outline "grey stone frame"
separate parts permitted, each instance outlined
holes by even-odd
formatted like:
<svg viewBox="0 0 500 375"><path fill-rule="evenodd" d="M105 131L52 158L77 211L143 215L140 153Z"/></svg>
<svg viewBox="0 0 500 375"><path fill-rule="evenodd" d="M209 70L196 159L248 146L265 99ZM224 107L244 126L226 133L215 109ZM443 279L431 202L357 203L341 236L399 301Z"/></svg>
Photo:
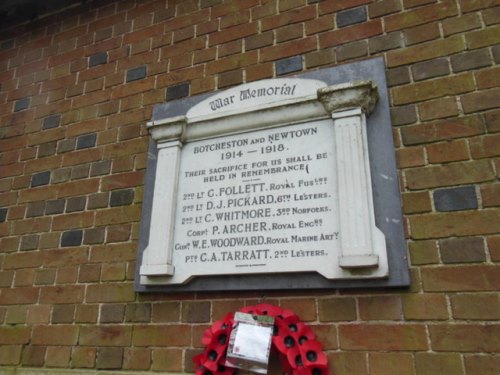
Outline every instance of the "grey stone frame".
<svg viewBox="0 0 500 375"><path fill-rule="evenodd" d="M142 254L147 245L150 224L157 151L155 143L150 139L149 144L148 157L137 259L135 286L136 292L237 291L279 290L369 288L407 287L410 283L406 242L404 232L398 176L395 157L384 62L382 58L377 58L294 75L293 78L304 78L320 80L330 85L361 80L371 80L378 86L379 100L374 110L367 119L367 131L372 183L374 208L376 225L385 234L389 267L389 277L382 279L342 280L329 280L318 274L310 273L206 276L197 278L184 285L140 285L139 271L142 260ZM155 105L152 120L156 121L174 116L185 115L190 107L215 94L211 93L195 96Z"/></svg>

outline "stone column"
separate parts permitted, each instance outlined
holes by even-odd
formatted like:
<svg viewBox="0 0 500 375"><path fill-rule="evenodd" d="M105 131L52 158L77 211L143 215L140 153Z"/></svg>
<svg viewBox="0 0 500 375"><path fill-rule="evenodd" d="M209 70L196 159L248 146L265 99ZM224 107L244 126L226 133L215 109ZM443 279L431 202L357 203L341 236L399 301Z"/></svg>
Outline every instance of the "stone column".
<svg viewBox="0 0 500 375"><path fill-rule="evenodd" d="M339 260L340 267L347 269L378 267L379 261L376 249L383 246L381 250L385 251L385 239L383 234L375 225L372 190L366 127L366 116L370 114L378 99L377 88L369 81L356 82L326 87L318 90L318 97L333 119L335 136L336 168L338 189L341 247L341 254Z"/></svg>
<svg viewBox="0 0 500 375"><path fill-rule="evenodd" d="M144 276L168 276L174 274L174 267L172 263L174 229L177 195L178 177L182 144L180 140L184 127L185 118L181 117L167 123L149 125L152 138L157 142L158 153L156 166L155 179L148 244L143 253L143 259L140 274Z"/></svg>

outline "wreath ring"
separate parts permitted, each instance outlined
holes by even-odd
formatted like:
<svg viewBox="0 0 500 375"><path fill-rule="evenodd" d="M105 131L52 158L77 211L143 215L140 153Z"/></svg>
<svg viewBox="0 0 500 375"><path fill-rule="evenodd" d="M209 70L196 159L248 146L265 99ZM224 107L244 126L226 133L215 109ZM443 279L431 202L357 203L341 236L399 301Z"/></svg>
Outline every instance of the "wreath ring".
<svg viewBox="0 0 500 375"><path fill-rule="evenodd" d="M274 317L274 325L272 341L272 348L278 352L283 371L287 374L296 375L330 375L327 356L322 350L322 346L311 329L304 323L300 319L293 311L268 304L260 304L255 306L248 306L238 310L244 313L260 315L268 315ZM202 342L205 346L204 353L194 356L193 361L196 366L195 375L233 375L237 369L224 366L231 331L233 326L234 313L228 313L223 319L215 322L204 333Z"/></svg>

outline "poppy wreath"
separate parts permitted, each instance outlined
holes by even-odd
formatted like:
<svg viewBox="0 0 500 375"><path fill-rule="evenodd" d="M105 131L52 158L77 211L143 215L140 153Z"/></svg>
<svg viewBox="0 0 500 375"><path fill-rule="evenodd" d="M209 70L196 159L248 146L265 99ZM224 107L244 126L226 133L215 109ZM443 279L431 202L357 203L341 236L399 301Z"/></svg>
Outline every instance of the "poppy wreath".
<svg viewBox="0 0 500 375"><path fill-rule="evenodd" d="M278 352L283 371L287 374L296 375L330 375L327 357L322 350L322 346L312 331L305 323L301 322L299 318L293 311L268 304L260 304L255 306L247 306L238 311L245 313L259 315L269 315L275 318L272 342L272 348ZM233 323L234 313L229 313L221 320L217 321L205 331L202 339L205 349L203 353L194 357L193 361L196 366L196 375L230 375L235 373L236 369L224 365Z"/></svg>

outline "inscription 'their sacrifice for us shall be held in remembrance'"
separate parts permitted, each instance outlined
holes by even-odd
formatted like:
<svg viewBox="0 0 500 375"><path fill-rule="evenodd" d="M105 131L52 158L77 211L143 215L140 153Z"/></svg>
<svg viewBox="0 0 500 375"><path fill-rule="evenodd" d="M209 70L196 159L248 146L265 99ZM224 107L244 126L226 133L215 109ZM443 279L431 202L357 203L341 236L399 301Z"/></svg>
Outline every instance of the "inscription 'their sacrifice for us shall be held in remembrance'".
<svg viewBox="0 0 500 375"><path fill-rule="evenodd" d="M282 271L315 271L326 274L339 254L338 198L336 192L333 128L327 119L308 123L264 130L184 144L179 174L179 182L175 220L173 259L176 266L175 276L180 278L206 274L207 268L224 269L224 273L252 273Z"/></svg>

